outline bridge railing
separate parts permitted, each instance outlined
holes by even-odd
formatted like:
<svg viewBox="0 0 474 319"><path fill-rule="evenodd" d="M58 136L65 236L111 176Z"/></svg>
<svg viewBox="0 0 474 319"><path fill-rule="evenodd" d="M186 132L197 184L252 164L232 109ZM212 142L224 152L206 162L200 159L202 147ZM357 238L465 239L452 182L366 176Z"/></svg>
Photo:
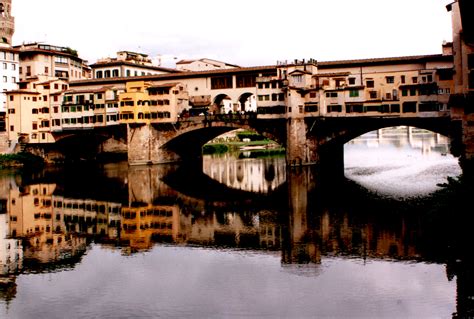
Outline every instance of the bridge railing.
<svg viewBox="0 0 474 319"><path fill-rule="evenodd" d="M196 116L182 117L178 118L178 123L189 122L199 123L204 122L215 122L238 123L244 123L249 121L247 120L257 119L257 113L253 112L247 112L245 113L240 113L218 114L207 114Z"/></svg>

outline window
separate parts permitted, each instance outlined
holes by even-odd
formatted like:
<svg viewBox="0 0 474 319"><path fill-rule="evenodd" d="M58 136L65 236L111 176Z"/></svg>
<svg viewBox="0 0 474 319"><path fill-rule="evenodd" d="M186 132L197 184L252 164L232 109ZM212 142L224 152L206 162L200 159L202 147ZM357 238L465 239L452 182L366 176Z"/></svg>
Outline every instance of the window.
<svg viewBox="0 0 474 319"><path fill-rule="evenodd" d="M367 88L373 88L374 86L374 81L372 80L367 80L366 83Z"/></svg>
<svg viewBox="0 0 474 319"><path fill-rule="evenodd" d="M219 89L232 88L232 76L223 76L221 77L212 77L211 80L211 89Z"/></svg>
<svg viewBox="0 0 474 319"><path fill-rule="evenodd" d="M474 69L474 53L472 53L467 55L467 59L468 69Z"/></svg>
<svg viewBox="0 0 474 319"><path fill-rule="evenodd" d="M14 96L12 95L10 95L9 99L10 101L14 101Z"/></svg>
<svg viewBox="0 0 474 319"><path fill-rule="evenodd" d="M49 73L49 67L47 66L45 66L45 70L44 71L47 76Z"/></svg>
<svg viewBox="0 0 474 319"><path fill-rule="evenodd" d="M370 90L369 95L371 99L376 99L377 97L377 91L371 91Z"/></svg>
<svg viewBox="0 0 474 319"><path fill-rule="evenodd" d="M302 83L303 81L303 76L301 75L294 75L293 77L293 81L296 83Z"/></svg>
<svg viewBox="0 0 474 319"><path fill-rule="evenodd" d="M8 109L8 113L11 114L15 114L15 109Z"/></svg>
<svg viewBox="0 0 474 319"><path fill-rule="evenodd" d="M350 90L349 92L349 96L352 97L359 97L359 90Z"/></svg>
<svg viewBox="0 0 474 319"><path fill-rule="evenodd" d="M355 80L357 80L353 77L350 77L348 80L349 85L355 85Z"/></svg>
<svg viewBox="0 0 474 319"><path fill-rule="evenodd" d="M326 92L326 97L331 98L336 98L338 97L338 93L336 92Z"/></svg>
<svg viewBox="0 0 474 319"><path fill-rule="evenodd" d="M5 84L8 80L7 76L3 76L3 81Z"/></svg>
<svg viewBox="0 0 474 319"><path fill-rule="evenodd" d="M418 78L416 77L412 77L412 83L416 84L418 82Z"/></svg>
<svg viewBox="0 0 474 319"><path fill-rule="evenodd" d="M328 113L337 112L342 112L342 106L340 105L328 105L327 107L327 111Z"/></svg>
<svg viewBox="0 0 474 319"><path fill-rule="evenodd" d="M405 75L402 75L401 78L401 83L404 84L406 80L405 77Z"/></svg>
<svg viewBox="0 0 474 319"><path fill-rule="evenodd" d="M37 130L38 128L37 122L33 122L32 124L32 128L33 130Z"/></svg>
<svg viewBox="0 0 474 319"><path fill-rule="evenodd" d="M101 71L97 71L96 74L96 78L103 78L103 72Z"/></svg>
<svg viewBox="0 0 474 319"><path fill-rule="evenodd" d="M112 76L115 77L119 77L119 70L118 69L114 69L112 72Z"/></svg>
<svg viewBox="0 0 474 319"><path fill-rule="evenodd" d="M416 102L404 102L402 108L403 113L416 113Z"/></svg>
<svg viewBox="0 0 474 319"><path fill-rule="evenodd" d="M106 70L104 73L104 77L106 78L110 78L111 77L111 73L110 70Z"/></svg>
<svg viewBox="0 0 474 319"><path fill-rule="evenodd" d="M6 70L7 68L7 63L3 63L3 69Z"/></svg>
<svg viewBox="0 0 474 319"><path fill-rule="evenodd" d="M16 64L12 64L11 67L11 68L14 72L16 69Z"/></svg>
<svg viewBox="0 0 474 319"><path fill-rule="evenodd" d="M386 79L386 83L390 84L394 83L394 76L387 76Z"/></svg>

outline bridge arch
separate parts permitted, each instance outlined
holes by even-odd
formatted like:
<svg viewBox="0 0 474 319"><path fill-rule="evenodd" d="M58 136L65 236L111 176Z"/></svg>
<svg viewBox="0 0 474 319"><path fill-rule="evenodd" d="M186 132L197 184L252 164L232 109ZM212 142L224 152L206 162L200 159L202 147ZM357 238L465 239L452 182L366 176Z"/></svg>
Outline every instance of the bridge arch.
<svg viewBox="0 0 474 319"><path fill-rule="evenodd" d="M255 94L250 92L246 92L242 94L241 94L238 99L239 103L239 110L237 111L244 112L255 112L257 111L256 100Z"/></svg>
<svg viewBox="0 0 474 319"><path fill-rule="evenodd" d="M216 95L213 102L213 106L211 110L213 113L218 114L227 114L231 111L232 113L234 110L234 104L231 97L230 97L226 94L222 93L217 95Z"/></svg>
<svg viewBox="0 0 474 319"><path fill-rule="evenodd" d="M174 124L170 123L166 124L128 125L128 158L130 163L137 164L160 163L182 161L189 159L201 158L203 145L218 136L240 128L253 130L281 144L282 140L282 136L273 133L282 131L277 129L277 125L262 125L256 118L255 114L239 114L219 114L207 115L199 117L184 118Z"/></svg>

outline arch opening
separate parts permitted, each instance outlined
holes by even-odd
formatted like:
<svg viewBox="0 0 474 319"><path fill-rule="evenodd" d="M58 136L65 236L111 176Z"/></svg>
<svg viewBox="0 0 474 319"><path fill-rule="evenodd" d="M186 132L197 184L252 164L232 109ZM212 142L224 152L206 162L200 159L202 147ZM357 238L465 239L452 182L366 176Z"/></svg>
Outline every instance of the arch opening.
<svg viewBox="0 0 474 319"><path fill-rule="evenodd" d="M344 173L345 177L376 193L391 197L401 198L425 196L439 189L441 184L445 183L448 177L456 177L462 173L457 158L450 153L450 138L439 133L412 126L397 126L395 127L386 127L365 133L347 142L343 148Z"/></svg>
<svg viewBox="0 0 474 319"><path fill-rule="evenodd" d="M225 94L218 94L214 99L213 105L211 109L209 110L214 114L226 114L234 112L234 111L237 107L229 96Z"/></svg>

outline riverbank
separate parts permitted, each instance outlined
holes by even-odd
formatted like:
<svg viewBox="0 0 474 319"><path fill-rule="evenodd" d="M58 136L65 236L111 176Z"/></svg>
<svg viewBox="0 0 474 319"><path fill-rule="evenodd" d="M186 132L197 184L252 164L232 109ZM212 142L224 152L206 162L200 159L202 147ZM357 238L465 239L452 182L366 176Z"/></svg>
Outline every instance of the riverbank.
<svg viewBox="0 0 474 319"><path fill-rule="evenodd" d="M30 153L17 153L15 154L0 154L0 169L14 168L33 167L40 167L44 166L45 162L41 157L34 155Z"/></svg>

